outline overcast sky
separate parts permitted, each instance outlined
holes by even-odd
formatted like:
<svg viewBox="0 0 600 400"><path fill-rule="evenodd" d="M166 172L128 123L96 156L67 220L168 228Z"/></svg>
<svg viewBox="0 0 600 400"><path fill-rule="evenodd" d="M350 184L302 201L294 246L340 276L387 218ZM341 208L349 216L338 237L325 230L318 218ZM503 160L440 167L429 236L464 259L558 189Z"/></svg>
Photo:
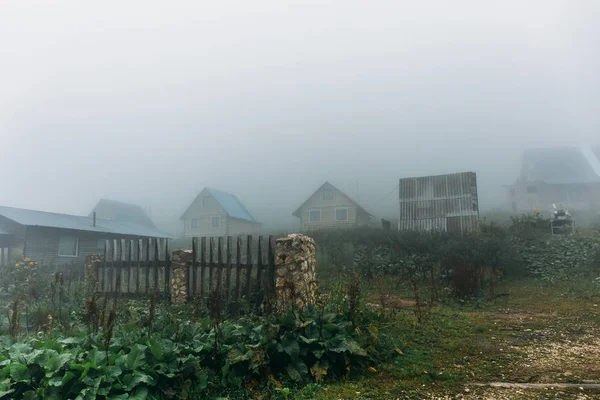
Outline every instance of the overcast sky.
<svg viewBox="0 0 600 400"><path fill-rule="evenodd" d="M326 179L357 198L376 216L395 211L397 193L390 194L399 177L471 170L478 172L482 207L493 207L503 195L502 186L517 178L521 151L527 147L600 142L600 0L308 1L266 0L240 1L45 1L5 0L0 3L0 167L2 174L0 204L68 213L88 213L100 196L152 206L153 215L178 217L204 185L235 192L255 215L266 223L293 220L290 213Z"/></svg>

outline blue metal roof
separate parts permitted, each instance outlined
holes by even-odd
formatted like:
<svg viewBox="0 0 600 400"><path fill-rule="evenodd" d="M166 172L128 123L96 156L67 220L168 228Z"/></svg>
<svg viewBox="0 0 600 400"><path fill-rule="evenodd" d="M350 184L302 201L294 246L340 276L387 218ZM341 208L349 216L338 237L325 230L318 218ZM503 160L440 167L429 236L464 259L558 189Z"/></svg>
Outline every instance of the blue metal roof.
<svg viewBox="0 0 600 400"><path fill-rule="evenodd" d="M210 188L205 188L216 200L225 210L225 211L230 217L249 221L256 222L254 218L249 212L243 205L235 195L218 190Z"/></svg>
<svg viewBox="0 0 600 400"><path fill-rule="evenodd" d="M77 230L104 233L148 237L169 238L169 234L132 222L124 222L101 219L96 219L96 226L93 226L93 218L91 217L62 214L31 210L0 206L0 215L21 225L46 227Z"/></svg>

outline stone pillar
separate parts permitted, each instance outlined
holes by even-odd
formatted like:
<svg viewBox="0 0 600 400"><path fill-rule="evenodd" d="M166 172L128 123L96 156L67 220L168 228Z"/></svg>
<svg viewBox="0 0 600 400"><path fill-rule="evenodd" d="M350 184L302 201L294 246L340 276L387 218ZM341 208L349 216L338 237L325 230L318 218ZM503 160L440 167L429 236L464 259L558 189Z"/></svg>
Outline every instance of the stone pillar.
<svg viewBox="0 0 600 400"><path fill-rule="evenodd" d="M276 239L277 268L276 289L276 302L278 311L285 311L292 306L303 307L315 303L316 299L316 291L318 284L316 273L316 268L315 245L312 238L299 234L291 234L284 238Z"/></svg>
<svg viewBox="0 0 600 400"><path fill-rule="evenodd" d="M187 300L188 265L192 262L193 254L191 250L177 250L172 252L171 263L171 281L170 283L171 299L172 304L184 304Z"/></svg>

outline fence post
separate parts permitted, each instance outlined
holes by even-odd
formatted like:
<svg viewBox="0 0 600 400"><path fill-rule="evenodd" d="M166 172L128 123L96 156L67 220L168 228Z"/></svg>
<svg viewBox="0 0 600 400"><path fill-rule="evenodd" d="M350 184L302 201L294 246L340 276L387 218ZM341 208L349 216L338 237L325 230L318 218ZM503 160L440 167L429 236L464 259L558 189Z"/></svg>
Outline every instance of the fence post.
<svg viewBox="0 0 600 400"><path fill-rule="evenodd" d="M237 236L236 255L236 285L235 294L236 308L236 312L239 313L241 297L241 292L242 290L241 285L241 281L242 265L241 256L242 240L241 236Z"/></svg>
<svg viewBox="0 0 600 400"><path fill-rule="evenodd" d="M277 249L277 280L276 284L277 294L277 306L280 311L284 311L293 304L302 307L316 303L316 290L317 286L316 269L315 244L312 238L299 234L291 234L285 238L281 238L276 241Z"/></svg>
<svg viewBox="0 0 600 400"><path fill-rule="evenodd" d="M171 284L171 256L169 247L169 243L168 239L165 239L165 278L164 276L165 282L165 295L168 300L171 300L171 292L170 288Z"/></svg>
<svg viewBox="0 0 600 400"><path fill-rule="evenodd" d="M202 237L201 239L200 258L200 295L203 300L205 296L205 280L206 258L206 237Z"/></svg>
<svg viewBox="0 0 600 400"><path fill-rule="evenodd" d="M197 273L196 266L197 268L198 244L198 238L193 236L192 241L192 260L191 264L188 268L188 273L187 286L188 284L187 293L187 300L191 301L195 293L197 287L196 282L197 284Z"/></svg>
<svg viewBox="0 0 600 400"><path fill-rule="evenodd" d="M143 240L142 239L138 239L137 244L137 253L136 274L136 295L139 295L140 291L140 277L142 265L143 244Z"/></svg>
<svg viewBox="0 0 600 400"><path fill-rule="evenodd" d="M147 243L146 251L145 268L146 271L145 276L145 291L148 296L149 293L150 284L151 266L151 260L150 262L151 256L152 242L152 238L148 238Z"/></svg>
<svg viewBox="0 0 600 400"><path fill-rule="evenodd" d="M256 300L256 306L257 310L260 310L260 306L262 302L262 297L261 293L262 289L263 259L263 250L262 246L263 238L262 236L258 236L257 262L257 280L256 295L257 293Z"/></svg>
<svg viewBox="0 0 600 400"><path fill-rule="evenodd" d="M223 239L220 235L217 242L218 247L217 252L217 280L216 289L220 295L222 292L222 277L224 264L223 259L222 247L223 243Z"/></svg>
<svg viewBox="0 0 600 400"><path fill-rule="evenodd" d="M251 292L252 269L253 265L252 246L252 235L247 235L247 250L246 269L247 267L246 276L246 293L247 301L250 302Z"/></svg>
<svg viewBox="0 0 600 400"><path fill-rule="evenodd" d="M227 260L226 261L227 265L226 274L226 285L227 295L226 297L228 305L231 300L231 280L232 258L232 237L228 235L226 245L227 246L226 253Z"/></svg>

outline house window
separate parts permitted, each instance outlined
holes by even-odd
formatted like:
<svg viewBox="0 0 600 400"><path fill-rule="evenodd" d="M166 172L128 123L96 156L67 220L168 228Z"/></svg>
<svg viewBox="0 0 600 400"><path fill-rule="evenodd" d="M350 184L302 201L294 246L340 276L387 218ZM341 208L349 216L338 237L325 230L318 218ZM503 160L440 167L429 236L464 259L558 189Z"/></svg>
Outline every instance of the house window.
<svg viewBox="0 0 600 400"><path fill-rule="evenodd" d="M215 228L220 228L221 226L221 217L219 216L216 216L212 217L212 227Z"/></svg>
<svg viewBox="0 0 600 400"><path fill-rule="evenodd" d="M321 210L319 209L315 209L313 210L309 210L309 222L317 222L321 221Z"/></svg>
<svg viewBox="0 0 600 400"><path fill-rule="evenodd" d="M528 186L527 189L527 193L537 193L537 187L533 186Z"/></svg>
<svg viewBox="0 0 600 400"><path fill-rule="evenodd" d="M209 204L209 202L210 196L203 196L202 199L202 206L205 207Z"/></svg>
<svg viewBox="0 0 600 400"><path fill-rule="evenodd" d="M348 209L346 208L337 208L335 211L335 215L336 221L347 221L348 219Z"/></svg>
<svg viewBox="0 0 600 400"><path fill-rule="evenodd" d="M329 188L325 188L327 189L323 189L323 199L325 200L329 200L333 199L334 195L333 189Z"/></svg>
<svg viewBox="0 0 600 400"><path fill-rule="evenodd" d="M77 257L78 251L78 238L73 236L61 236L59 239L59 244L58 255L66 257Z"/></svg>
<svg viewBox="0 0 600 400"><path fill-rule="evenodd" d="M199 218L195 218L191 220L191 228L194 229L198 229L200 226Z"/></svg>

